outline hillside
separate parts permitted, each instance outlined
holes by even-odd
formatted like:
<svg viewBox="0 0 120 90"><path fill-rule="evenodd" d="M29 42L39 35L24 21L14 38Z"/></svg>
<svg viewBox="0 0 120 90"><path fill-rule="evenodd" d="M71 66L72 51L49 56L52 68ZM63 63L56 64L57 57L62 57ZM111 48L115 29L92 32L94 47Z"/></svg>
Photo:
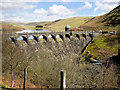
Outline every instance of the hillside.
<svg viewBox="0 0 120 90"><path fill-rule="evenodd" d="M53 31L57 31L56 30L60 31L64 31L65 26L68 24L72 27L70 28L74 28L78 27L84 23L89 20L89 17L71 17L73 18L69 18L61 20L55 23L48 26L47 28Z"/></svg>
<svg viewBox="0 0 120 90"><path fill-rule="evenodd" d="M94 40L89 46L86 51L86 52L89 51L91 53L92 57L92 59L105 60L110 57L114 56L118 54L118 48L120 48L120 43L118 41L120 37L119 34L115 35L108 34L104 34L104 35L97 36ZM98 16L93 18L86 23L80 26L80 27L84 28L88 27L86 28L96 28L96 30L111 31L116 31L118 34L120 31L119 32L120 24L120 4L119 6L112 10L108 13L101 16Z"/></svg>
<svg viewBox="0 0 120 90"><path fill-rule="evenodd" d="M14 25L6 23L2 23L0 26L2 29L2 33L7 33L5 34L10 33L12 33L18 31L20 31L26 28L19 26L21 25Z"/></svg>
<svg viewBox="0 0 120 90"><path fill-rule="evenodd" d="M107 30L111 31L112 30L116 30L114 31L118 30L118 29L120 26L120 5L118 6L112 10L108 13L101 16L94 17L84 24L79 26L79 28L83 28L84 31L84 29L87 30L84 28L90 29L88 28L92 28L94 30Z"/></svg>
<svg viewBox="0 0 120 90"><path fill-rule="evenodd" d="M36 22L25 23L11 22L2 22L2 24L7 24L15 26L19 26L27 29L35 29L35 26L38 25L43 25L46 27L43 27L49 29L47 30L56 31L64 31L65 26L68 24L69 24L71 28L77 28L81 25L84 24L84 23L89 21L91 17L74 17L70 18L64 19L59 19L54 21L50 21Z"/></svg>
<svg viewBox="0 0 120 90"><path fill-rule="evenodd" d="M120 24L120 5L114 9L105 15L104 15L102 20L101 21L103 24L105 21L106 25L111 26L116 26Z"/></svg>
<svg viewBox="0 0 120 90"><path fill-rule="evenodd" d="M99 21L102 19L103 16L97 16L90 19L90 20L81 26L98 27L98 26L104 25L104 23L100 23ZM99 23L98 23L99 22Z"/></svg>
<svg viewBox="0 0 120 90"><path fill-rule="evenodd" d="M51 23L53 21L45 21L41 22L33 22L25 24L25 25L30 26L43 25Z"/></svg>
<svg viewBox="0 0 120 90"><path fill-rule="evenodd" d="M86 51L86 52L89 51L92 56L93 59L104 60L106 60L108 58L118 54L118 49L120 45L118 42L119 37L117 35L103 34L105 35L100 35L95 38L94 40L89 46Z"/></svg>

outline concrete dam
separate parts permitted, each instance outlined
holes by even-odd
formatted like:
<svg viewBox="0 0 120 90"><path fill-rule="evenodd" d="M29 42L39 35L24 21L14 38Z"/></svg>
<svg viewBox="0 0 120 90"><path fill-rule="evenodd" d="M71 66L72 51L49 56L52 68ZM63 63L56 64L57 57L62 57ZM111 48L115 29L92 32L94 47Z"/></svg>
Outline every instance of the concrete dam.
<svg viewBox="0 0 120 90"><path fill-rule="evenodd" d="M12 35L11 34L10 40L16 45L23 48L23 47L27 47L27 46L31 47L34 46L36 47L45 46L50 49L51 47L51 50L57 49L57 53L59 51L67 51L66 53L70 52L74 51L72 52L79 53L77 52L81 53L79 52L83 53L85 49L92 40L93 38L93 33L89 32L47 32L45 33L19 33Z"/></svg>
<svg viewBox="0 0 120 90"><path fill-rule="evenodd" d="M22 55L20 58L21 59L21 63L19 63L20 66L28 69L28 75L31 75L31 71L33 74L33 76L28 78L33 81L39 81L36 83L40 84L40 82L42 86L49 85L47 86L51 85L54 87L59 87L60 75L59 71L64 70L66 70L67 74L66 83L67 83L67 87L75 87L79 88L79 87L83 88L83 86L88 87L89 82L91 85L91 80L94 78L99 81L94 81L93 86L95 82L96 83L99 85L101 85L101 84L97 83L104 79L102 77L101 79L102 72L103 74L102 70L104 69L104 65L99 64L99 65L93 63L93 64L87 62L84 57L84 53L86 49L92 41L93 40L95 36L100 35L100 33L98 32L92 32L88 31L90 32L56 32L36 33L19 33L11 35L9 39L10 43L15 47L13 48L17 48L17 51L21 53ZM19 56L16 51L16 55L19 57ZM16 60L19 59L18 57ZM105 74L108 75L110 74Z"/></svg>

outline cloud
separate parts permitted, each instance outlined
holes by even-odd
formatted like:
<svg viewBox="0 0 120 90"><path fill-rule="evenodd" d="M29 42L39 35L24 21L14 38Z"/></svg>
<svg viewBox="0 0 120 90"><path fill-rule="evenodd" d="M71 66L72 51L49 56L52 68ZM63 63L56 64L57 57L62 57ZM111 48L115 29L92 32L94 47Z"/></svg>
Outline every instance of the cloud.
<svg viewBox="0 0 120 90"><path fill-rule="evenodd" d="M88 0L58 0L57 1L67 3L68 2L91 2L102 1L100 0L90 0L92 1ZM48 0L44 0L46 1ZM56 0L54 0L55 2Z"/></svg>
<svg viewBox="0 0 120 90"><path fill-rule="evenodd" d="M26 20L24 18L17 16L13 14L12 15L10 14L5 14L4 17L3 15L1 19L0 17L1 21L7 21L20 22L25 22Z"/></svg>
<svg viewBox="0 0 120 90"><path fill-rule="evenodd" d="M20 2L18 3L23 2L21 3L26 2L40 2L42 0L2 0L2 2L10 2L8 3L13 2Z"/></svg>
<svg viewBox="0 0 120 90"><path fill-rule="evenodd" d="M2 0L2 2L66 2L64 3L69 2L89 2L91 0ZM92 2L95 2L97 0L92 0Z"/></svg>
<svg viewBox="0 0 120 90"><path fill-rule="evenodd" d="M104 12L108 12L113 9L117 6L118 6L118 4L119 0L104 0L101 2L97 1L95 2L96 8L94 9L94 13L95 12L100 9L101 10Z"/></svg>
<svg viewBox="0 0 120 90"><path fill-rule="evenodd" d="M25 10L29 9L33 9L37 6L35 5L24 5L23 9Z"/></svg>
<svg viewBox="0 0 120 90"><path fill-rule="evenodd" d="M62 5L58 5L54 4L54 5L48 8L48 10L42 9L44 8L38 9L37 9L33 12L36 13L37 13L41 15L52 16L69 16L75 13L75 12Z"/></svg>
<svg viewBox="0 0 120 90"><path fill-rule="evenodd" d="M79 10L88 9L88 8L92 8L92 4L88 3L90 2L85 2L85 5L82 7L77 9Z"/></svg>
<svg viewBox="0 0 120 90"><path fill-rule="evenodd" d="M27 5L26 3L22 2L21 3L15 2L6 2L4 3L0 3L0 8L4 11L10 11L11 10L12 11L17 10L21 8L25 10L28 9L32 9L36 7L36 5Z"/></svg>
<svg viewBox="0 0 120 90"><path fill-rule="evenodd" d="M42 9L35 9L34 13L37 13L41 15L45 15L49 12L43 9L45 8L40 8Z"/></svg>
<svg viewBox="0 0 120 90"><path fill-rule="evenodd" d="M47 20L52 21L58 19L58 18L63 19L70 17L74 14L74 12L66 7L62 5L57 5L55 4L53 5L46 10L43 8L39 9L35 9L33 13L25 11L19 13L15 13L7 12L3 13L3 17L2 19L3 21L7 21L22 22L32 22L45 21L49 21ZM0 16L0 20L1 18L2 16ZM11 10L13 8L12 6ZM16 7L15 5L14 7Z"/></svg>
<svg viewBox="0 0 120 90"><path fill-rule="evenodd" d="M74 15L75 11L74 11L70 9L69 9L63 5L57 5L55 4L53 5L46 10L44 8L36 9L35 9L33 14L36 15L37 15L37 16L36 20L41 21L46 21L50 20L51 21L55 20L59 18L60 19L64 19L70 17L72 17Z"/></svg>
<svg viewBox="0 0 120 90"><path fill-rule="evenodd" d="M99 8L100 7L96 7L94 10L95 13Z"/></svg>
<svg viewBox="0 0 120 90"><path fill-rule="evenodd" d="M119 2L120 0L104 0L101 2L109 2L107 3L112 2Z"/></svg>
<svg viewBox="0 0 120 90"><path fill-rule="evenodd" d="M36 14L28 12L23 12L18 15L15 14L17 13L13 14L9 14L9 13L2 15L2 20L0 15L0 18L1 19L0 22L1 20L4 21L8 21L12 22L10 21L15 22L36 22L41 21L40 17Z"/></svg>
<svg viewBox="0 0 120 90"><path fill-rule="evenodd" d="M75 14L73 13L75 12L62 5L55 5L55 4L51 7L49 7L48 11L48 15L58 15L63 16Z"/></svg>
<svg viewBox="0 0 120 90"><path fill-rule="evenodd" d="M74 0L60 0L63 2L72 2L76 0Z"/></svg>

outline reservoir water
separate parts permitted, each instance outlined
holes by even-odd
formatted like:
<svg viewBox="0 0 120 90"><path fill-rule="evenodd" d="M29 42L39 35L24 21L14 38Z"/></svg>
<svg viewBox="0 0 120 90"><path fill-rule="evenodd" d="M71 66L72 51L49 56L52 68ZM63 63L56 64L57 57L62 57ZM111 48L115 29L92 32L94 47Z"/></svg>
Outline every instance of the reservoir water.
<svg viewBox="0 0 120 90"><path fill-rule="evenodd" d="M18 33L36 33L37 32L39 33L42 32L40 33L45 32L51 32L51 31L44 29L40 30L36 30L26 29L21 31L15 32Z"/></svg>

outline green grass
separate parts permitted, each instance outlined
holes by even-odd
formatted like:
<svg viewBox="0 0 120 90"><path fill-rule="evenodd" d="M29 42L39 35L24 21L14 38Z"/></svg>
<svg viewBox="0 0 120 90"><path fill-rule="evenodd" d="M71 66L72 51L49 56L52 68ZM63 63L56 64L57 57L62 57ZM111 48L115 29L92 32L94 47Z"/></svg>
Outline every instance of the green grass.
<svg viewBox="0 0 120 90"><path fill-rule="evenodd" d="M78 27L86 22L89 18L87 17L73 17L71 18L65 19L55 23L56 24L53 24L49 26L48 25L48 29L52 30L53 31L64 31L66 25L69 24L71 28L75 28Z"/></svg>
<svg viewBox="0 0 120 90"><path fill-rule="evenodd" d="M107 31L118 31L120 29L120 25L116 25L118 26L100 26L99 25L98 30Z"/></svg>
<svg viewBox="0 0 120 90"><path fill-rule="evenodd" d="M51 21L45 21L41 22L34 22L28 23L25 25L31 26L35 26L40 25L49 24L53 22Z"/></svg>
<svg viewBox="0 0 120 90"><path fill-rule="evenodd" d="M91 58L97 59L101 59L99 60L104 59L105 59L111 56L116 55L117 55L117 51L119 46L120 46L120 44L118 44L118 37L115 35L111 35L105 34L107 35L101 35L96 37L92 43L90 44L86 51L86 52L89 51L90 51L90 53L94 56Z"/></svg>
<svg viewBox="0 0 120 90"><path fill-rule="evenodd" d="M33 26L24 26L25 29L30 29L34 30L37 29Z"/></svg>

